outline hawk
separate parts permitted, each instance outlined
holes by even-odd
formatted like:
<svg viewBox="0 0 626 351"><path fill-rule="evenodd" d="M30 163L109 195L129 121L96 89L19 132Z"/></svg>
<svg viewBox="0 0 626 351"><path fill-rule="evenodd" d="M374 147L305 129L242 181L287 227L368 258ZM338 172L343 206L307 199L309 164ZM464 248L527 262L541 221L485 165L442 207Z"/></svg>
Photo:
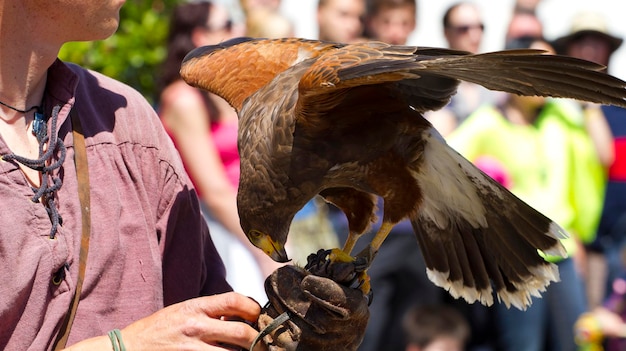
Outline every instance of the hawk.
<svg viewBox="0 0 626 351"><path fill-rule="evenodd" d="M516 197L453 150L423 116L424 112L445 106L462 80L480 84L489 89L524 95L535 95L571 98L626 107L626 83L601 71L603 66L570 57L545 55L538 50L515 50L476 54L439 48L388 45L380 42L345 44L293 38L268 40L264 39L236 38L216 45L197 48L188 54L181 67L181 75L187 83L221 96L235 108L239 116L239 148L241 160L241 177L238 192L240 223L250 241L276 261L288 262L284 246L292 218L309 200L318 194L344 212L349 222L349 236L342 249L333 250L335 260L347 261L356 241L375 219L377 197L384 199L382 225L369 245L369 260L373 258L394 225L409 218L424 257L430 279L456 297L492 305L494 288L499 301L524 309L553 281L559 280L557 267L543 259L538 250L546 254L564 256L566 252L558 240L568 235L558 225ZM370 290L364 277L364 293Z"/></svg>

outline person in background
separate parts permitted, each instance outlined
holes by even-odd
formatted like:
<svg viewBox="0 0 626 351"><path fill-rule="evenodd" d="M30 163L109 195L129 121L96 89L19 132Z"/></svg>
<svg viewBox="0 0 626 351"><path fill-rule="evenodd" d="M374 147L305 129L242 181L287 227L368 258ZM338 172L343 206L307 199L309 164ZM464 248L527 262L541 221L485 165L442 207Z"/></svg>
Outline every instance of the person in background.
<svg viewBox="0 0 626 351"><path fill-rule="evenodd" d="M485 28L480 8L474 2L462 1L453 4L446 9L442 18L442 24L444 36L450 49L459 50L474 53L479 53L483 38ZM450 103L440 110L427 112L425 116L439 132L442 136L446 137L464 122L468 116L483 105L495 103L501 94L487 89L479 85L465 81L461 81L457 89L457 93L451 97ZM495 342L494 327L493 310L479 304L470 304L458 301L447 301L458 309L469 323L471 328L471 336L467 346L469 350L492 350Z"/></svg>
<svg viewBox="0 0 626 351"><path fill-rule="evenodd" d="M599 155L608 172L608 181L604 195L603 211L598 226L596 241L587 246L589 270L592 274L588 274L588 287L591 307L599 306L612 288L612 283L619 275L622 270L622 261L619 254L626 243L626 109L612 106L600 106L586 103L579 106L583 109L585 123L594 140ZM591 61L609 67L611 55L622 45L623 39L609 33L606 20L601 14L594 12L580 12L573 17L570 32L554 41L554 45L559 53Z"/></svg>
<svg viewBox="0 0 626 351"><path fill-rule="evenodd" d="M540 39L544 38L543 31L543 24L533 12L518 10L513 12L511 19L510 19L505 37L505 45L510 41L526 37L527 38L535 38Z"/></svg>
<svg viewBox="0 0 626 351"><path fill-rule="evenodd" d="M469 2L459 2L451 6L445 11L442 22L445 37L449 48L457 50L466 51L472 53L479 53L485 28L480 10L476 4Z"/></svg>
<svg viewBox="0 0 626 351"><path fill-rule="evenodd" d="M246 15L252 12L257 9L267 9L273 11L279 11L281 0L240 0L240 5L242 9Z"/></svg>
<svg viewBox="0 0 626 351"><path fill-rule="evenodd" d="M402 327L407 341L407 345L404 351L460 351L465 350L465 346L470 335L470 329L468 323L458 311L448 306L442 305L430 305L428 306L415 306L407 311L403 320Z"/></svg>
<svg viewBox="0 0 626 351"><path fill-rule="evenodd" d="M426 275L426 267L409 220L397 223L377 253L377 262L368 269L374 296L370 306L370 318L363 341L358 351L374 351L378 350L395 351L405 351L406 341L402 333L402 320L405 313L411 306L427 304L438 304L442 302L444 291L433 284ZM369 39L383 41L403 46L416 23L416 0L375 0L370 3L367 19ZM341 243L346 241L348 233L348 224L343 212L334 208L331 210L332 220ZM381 224L383 203L379 201L377 210L378 220L358 242L354 250L359 253L374 236Z"/></svg>
<svg viewBox="0 0 626 351"><path fill-rule="evenodd" d="M611 142L611 133L599 105L589 104L581 104L571 99L574 108L585 106L583 113L579 115L584 117L584 126L592 140L601 163L607 168L612 157ZM594 250L581 250L577 256L577 269L584 279L587 292L587 300L590 308L598 305L603 299L606 269L602 262L601 257L595 254ZM516 8L509 23L507 35L507 43L520 39L525 40L539 39L543 38L543 25L534 12L524 8ZM599 199L594 193L591 199ZM590 227L595 227L598 223L591 223ZM591 217L593 222L599 218Z"/></svg>
<svg viewBox="0 0 626 351"><path fill-rule="evenodd" d="M353 43L363 40L364 23L363 23L366 12L365 0L319 0L317 12L318 36L319 40L343 43Z"/></svg>
<svg viewBox="0 0 626 351"><path fill-rule="evenodd" d="M320 197L316 197L308 202L296 215L291 224L285 249L293 263L305 267L309 255L316 252L320 249L327 249L339 247L338 239L329 217L329 205ZM295 34L292 23L278 11L280 1L275 1L268 5L260 1L258 5L250 8L247 13L247 36L261 38L267 38L271 39L291 37Z"/></svg>
<svg viewBox="0 0 626 351"><path fill-rule="evenodd" d="M472 53L479 53L485 28L483 20L478 6L470 2L460 2L451 6L445 11L442 22L445 37L450 49L465 51ZM456 128L474 111L485 103L492 103L499 95L479 85L473 83L462 81L459 85L455 94L447 106L437 111L428 112L425 116L444 137Z"/></svg>
<svg viewBox="0 0 626 351"><path fill-rule="evenodd" d="M595 229L590 223L599 216L604 179L603 170L590 138L581 122L580 112L562 100L520 96L509 93L500 105L485 105L474 113L447 138L448 143L479 168L496 178L514 194L562 226L570 235L562 241L569 258L545 257L559 267L560 282L551 284L540 298L534 298L532 304L525 312L499 304L494 307L499 347L508 351L575 350L573 329L576 319L586 310L587 306L582 278L577 268L577 262L584 253L581 243L589 243L594 239ZM553 52L551 46L545 41L532 38L522 38L508 43L507 49L537 49ZM578 193L585 196L571 196Z"/></svg>
<svg viewBox="0 0 626 351"><path fill-rule="evenodd" d="M536 15L537 13L537 9L542 0L516 0L515 3L513 11L515 13L527 13Z"/></svg>
<svg viewBox="0 0 626 351"><path fill-rule="evenodd" d="M257 8L246 13L246 36L254 38L266 38L271 39L293 37L294 35L294 27L292 22L278 11L267 8Z"/></svg>
<svg viewBox="0 0 626 351"><path fill-rule="evenodd" d="M579 351L621 351L626 350L626 252L623 246L620 252L621 264L621 270L615 279L611 283L611 288L606 299L600 304L594 307L588 312L580 316L575 325L576 342L580 347Z"/></svg>
<svg viewBox="0 0 626 351"><path fill-rule="evenodd" d="M140 93L125 84L57 58L61 46L66 42L102 40L112 35L119 25L122 1L66 1L0 0L0 141L1 199L0 262L9 272L0 286L0 350L51 350L65 345L55 341L62 330L69 330L66 350L108 351L119 348L131 350L232 349L232 345L247 348L259 332L249 325L257 320L260 310L258 303L232 291L225 279L224 267L213 245L201 213L197 196L176 150L152 107ZM78 294L84 222L90 218L88 252L81 290ZM63 327L75 295L78 302L71 328ZM90 204L78 199L80 194L89 196Z"/></svg>
<svg viewBox="0 0 626 351"><path fill-rule="evenodd" d="M416 19L417 7L416 0L370 0L368 8L366 22L366 36L371 39L377 40L394 45L406 45L409 37L416 27Z"/></svg>
<svg viewBox="0 0 626 351"><path fill-rule="evenodd" d="M246 26L245 35L254 38L266 38L271 39L289 37L294 36L294 25L288 18L281 14L280 10L281 0L240 0L241 7L246 17Z"/></svg>
<svg viewBox="0 0 626 351"><path fill-rule="evenodd" d="M249 295L262 303L267 299L263 285L264 279L282 264L275 262L256 247L252 246L240 227L236 203L236 196L239 182L240 166L237 142L238 118L234 109L223 99L187 85L179 76L180 63L187 53L198 46L214 44L228 38L243 35L231 28L227 9L220 4L208 1L181 4L175 11L172 20L168 57L164 64L159 112L163 122L176 144L193 181L197 184L204 205L204 210L215 244L223 259L227 270L227 279L236 291ZM294 218L287 250L294 262L306 263L306 256L322 247L336 247L336 236L325 214L323 206L312 201ZM320 235L301 234L301 226L315 226ZM319 239L312 247L305 244L299 237ZM248 14L252 15L269 8L255 7ZM268 35L270 28L266 23L263 27ZM252 26L251 30L262 30ZM301 251L306 249L312 250L305 253Z"/></svg>
<svg viewBox="0 0 626 351"><path fill-rule="evenodd" d="M244 34L234 31L227 8L207 0L182 4L176 7L172 15L168 43L168 55L164 63L160 80L161 89L158 110L162 122L180 153L184 164L201 198L205 215L215 244L223 259L227 269L227 278L233 288L260 301L266 300L262 281L279 266L262 252L251 245L241 229L236 204L236 196L239 178L239 158L237 146L238 117L233 108L224 100L219 97L189 86L179 76L180 65L186 53L199 46L212 44Z"/></svg>

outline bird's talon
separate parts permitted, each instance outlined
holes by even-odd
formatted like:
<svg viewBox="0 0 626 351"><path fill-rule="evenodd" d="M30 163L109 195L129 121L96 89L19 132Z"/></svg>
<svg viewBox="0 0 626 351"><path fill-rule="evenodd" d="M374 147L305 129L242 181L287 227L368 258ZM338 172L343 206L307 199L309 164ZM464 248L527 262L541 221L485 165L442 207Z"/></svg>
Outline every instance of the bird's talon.
<svg viewBox="0 0 626 351"><path fill-rule="evenodd" d="M365 297L367 301L367 305L370 306L373 300L373 290L369 289L371 290L366 294L365 293Z"/></svg>
<svg viewBox="0 0 626 351"><path fill-rule="evenodd" d="M374 259L377 253L377 249L376 251L371 245L367 245L364 249L355 256L356 259L364 259L368 266Z"/></svg>
<svg viewBox="0 0 626 351"><path fill-rule="evenodd" d="M353 289L357 289L361 290L368 302L368 306L370 305L373 299L373 292L371 288L370 277L365 271L362 271L356 274L354 278L348 286Z"/></svg>
<svg viewBox="0 0 626 351"><path fill-rule="evenodd" d="M315 253L310 254L307 258L307 264L305 265L305 269L309 271L315 267L319 269L319 267L326 265L327 265L328 262L327 257L331 254L331 250L320 249Z"/></svg>
<svg viewBox="0 0 626 351"><path fill-rule="evenodd" d="M352 286L361 279L359 278L368 266L368 262L363 258L354 258L339 248L328 250L321 249L317 253L309 255L307 259L307 264L304 269L312 274L330 279L345 286ZM360 285L360 283L356 287L357 289Z"/></svg>
<svg viewBox="0 0 626 351"><path fill-rule="evenodd" d="M328 258L331 263L340 262L346 263L355 261L355 258L351 256L347 253L340 249L336 248L331 250L330 251Z"/></svg>
<svg viewBox="0 0 626 351"><path fill-rule="evenodd" d="M368 274L364 271L360 272L357 276L359 283L359 284L358 288L362 291L365 296L368 296L371 292L371 287L370 278Z"/></svg>
<svg viewBox="0 0 626 351"><path fill-rule="evenodd" d="M356 257L354 261L355 271L358 272L364 272L370 266L370 262L367 258L363 257Z"/></svg>

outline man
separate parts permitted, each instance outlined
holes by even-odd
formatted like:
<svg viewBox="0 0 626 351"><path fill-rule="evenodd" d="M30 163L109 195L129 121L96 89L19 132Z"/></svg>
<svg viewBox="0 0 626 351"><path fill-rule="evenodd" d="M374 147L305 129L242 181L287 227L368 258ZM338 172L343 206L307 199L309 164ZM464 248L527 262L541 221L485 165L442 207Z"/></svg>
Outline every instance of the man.
<svg viewBox="0 0 626 351"><path fill-rule="evenodd" d="M331 41L345 43L352 43L363 39L363 20L365 15L366 9L364 0L319 0L317 14L317 20L319 31L318 39L327 41Z"/></svg>
<svg viewBox="0 0 626 351"><path fill-rule="evenodd" d="M568 350L575 350L573 328L576 318L585 311L586 303L582 280L576 269L577 260L581 257L580 243L593 240L594 230L587 225L590 220L599 216L601 191L603 187L602 168L595 154L592 143L581 123L573 123L576 116L568 105L560 99L548 99L536 96L522 96L507 93L500 105L485 105L468 117L466 121L447 138L448 143L466 158L502 184L514 194L564 228L570 237L560 239L567 252L567 257L545 256L546 260L558 266L560 281L547 287L539 299L533 299L533 304L523 311L509 308L502 304L495 304L489 311L494 312L495 336L500 349L513 351ZM527 37L509 42L506 49L539 49L553 54L553 48L544 40Z"/></svg>
<svg viewBox="0 0 626 351"><path fill-rule="evenodd" d="M608 176L602 213L598 227L596 241L589 246L587 258L590 272L606 272L606 274L588 274L588 290L591 308L599 305L612 292L614 280L622 276L624 269L624 263L621 252L626 239L626 119L626 110L620 107L583 104L586 126L596 146L599 158L607 168ZM559 53L595 62L608 67L613 53L622 45L623 39L615 36L608 31L608 25L603 15L595 12L581 12L574 16L569 33L555 40L554 45ZM610 130L605 132L606 123Z"/></svg>
<svg viewBox="0 0 626 351"><path fill-rule="evenodd" d="M449 7L444 14L442 22L445 37L449 48L464 51L475 53L479 52L485 28L479 8L475 4L468 2L459 2ZM457 94L453 96L450 103L443 109L428 113L427 117L444 137L455 129L474 111L483 104L492 102L497 94L473 83L463 81L458 87Z"/></svg>
<svg viewBox="0 0 626 351"><path fill-rule="evenodd" d="M543 25L539 19L534 13L528 12L514 12L509 22L505 38L505 46L513 40L524 38L543 38Z"/></svg>
<svg viewBox="0 0 626 351"><path fill-rule="evenodd" d="M443 21L444 35L448 44L449 48L459 50L475 53L479 52L484 30L484 26L480 12L477 6L468 2L462 2L451 6L445 13L443 17Z"/></svg>
<svg viewBox="0 0 626 351"><path fill-rule="evenodd" d="M70 350L109 350L113 349L150 350L192 348L226 349L218 345L227 344L248 347L258 332L244 322L226 321L234 318L251 322L256 321L260 310L257 303L230 290L224 279L224 268L214 248L199 210L198 201L175 150L150 105L134 90L99 74L56 60L60 47L67 41L105 39L116 30L123 0L87 1L0 0L0 114L1 196L0 263L9 272L0 287L0 350L51 350L70 306L77 285L81 240L81 205L77 188L86 185L90 190L91 204L86 212L91 217L89 254L78 306L67 344ZM83 150L87 156L90 181L79 180L74 160ZM81 148L79 134L71 135L79 120L87 147ZM76 163L85 162L79 155Z"/></svg>

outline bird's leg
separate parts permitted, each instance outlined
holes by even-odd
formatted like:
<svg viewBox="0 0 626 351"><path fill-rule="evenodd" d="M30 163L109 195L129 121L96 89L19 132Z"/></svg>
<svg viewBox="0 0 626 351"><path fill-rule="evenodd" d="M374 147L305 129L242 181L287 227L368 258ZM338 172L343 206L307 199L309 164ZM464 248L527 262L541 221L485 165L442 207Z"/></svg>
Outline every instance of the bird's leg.
<svg viewBox="0 0 626 351"><path fill-rule="evenodd" d="M381 226L369 245L362 251L356 257L364 257L367 263L367 267L370 266L380 247L389 234L393 228L395 224L384 220ZM367 273L367 269L366 269L359 273L357 277L361 283L359 287L365 295L369 295L371 291L370 279Z"/></svg>
<svg viewBox="0 0 626 351"><path fill-rule="evenodd" d="M395 224L388 221L383 221L383 222L370 244L355 257L351 257L350 253L358 236L351 233L347 240L343 250L335 249L330 250L329 257L329 263L336 263L359 262L360 269L357 269L357 275L356 277L359 282L359 288L365 295L369 295L371 291L370 279L367 270L377 253L380 247L391 231ZM351 246L347 252L346 248L350 243Z"/></svg>
<svg viewBox="0 0 626 351"><path fill-rule="evenodd" d="M387 221L383 221L382 225L370 243L370 247L373 253L372 258L373 258L380 248L380 247L391 231L395 225L395 224Z"/></svg>
<svg viewBox="0 0 626 351"><path fill-rule="evenodd" d="M343 211L348 221L348 227L349 233L342 250L349 256L359 238L369 227L375 220L376 202L376 197L372 194L360 191L353 188L328 188L319 193L324 197L324 199ZM338 254L337 257L344 257Z"/></svg>
<svg viewBox="0 0 626 351"><path fill-rule="evenodd" d="M350 255L357 241L361 234L362 233L356 233L352 231L350 231L347 238L342 250L345 254Z"/></svg>

